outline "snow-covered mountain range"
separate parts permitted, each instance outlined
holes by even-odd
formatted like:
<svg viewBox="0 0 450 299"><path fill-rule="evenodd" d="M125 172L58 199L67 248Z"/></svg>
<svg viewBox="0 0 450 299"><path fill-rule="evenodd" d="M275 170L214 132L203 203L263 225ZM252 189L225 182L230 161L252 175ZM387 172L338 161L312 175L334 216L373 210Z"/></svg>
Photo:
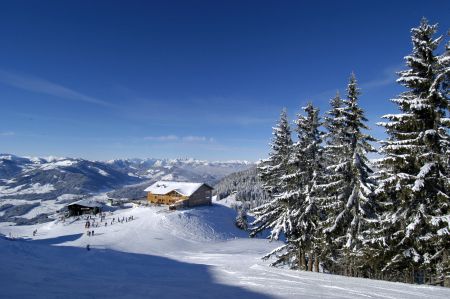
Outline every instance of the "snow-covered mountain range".
<svg viewBox="0 0 450 299"><path fill-rule="evenodd" d="M213 185L226 175L251 167L252 163L245 161L211 162L193 159L122 159L106 161L92 161L84 159L47 157L45 158L21 157L9 154L0 154L0 221L29 222L22 219L24 215L28 215L28 220L42 221L48 211L53 210L82 197L108 192L108 196L114 198L135 198L142 197L145 186L161 179L168 180L205 182ZM43 216L36 212L32 213L31 210L37 211L45 205L49 208L41 210Z"/></svg>

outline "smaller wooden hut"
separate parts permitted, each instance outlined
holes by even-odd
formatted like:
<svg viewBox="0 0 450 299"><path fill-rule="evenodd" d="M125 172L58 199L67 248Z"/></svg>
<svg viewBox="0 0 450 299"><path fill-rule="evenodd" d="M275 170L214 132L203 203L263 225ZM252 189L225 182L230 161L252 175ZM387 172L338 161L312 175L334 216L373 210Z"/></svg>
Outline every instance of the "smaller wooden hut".
<svg viewBox="0 0 450 299"><path fill-rule="evenodd" d="M97 214L101 211L101 207L102 205L96 201L91 199L83 199L72 203L67 206L69 213L70 216L76 216L84 214Z"/></svg>

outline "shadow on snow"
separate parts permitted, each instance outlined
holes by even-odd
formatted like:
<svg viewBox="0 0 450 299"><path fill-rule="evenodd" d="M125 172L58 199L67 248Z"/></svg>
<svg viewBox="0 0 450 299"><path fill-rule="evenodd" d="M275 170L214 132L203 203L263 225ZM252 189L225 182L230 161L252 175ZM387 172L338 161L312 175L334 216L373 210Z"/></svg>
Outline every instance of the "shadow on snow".
<svg viewBox="0 0 450 299"><path fill-rule="evenodd" d="M83 235L83 233L78 233L80 234L66 235L53 238L43 239L22 239L28 242L32 242L36 244L42 244L53 245L60 244L66 242L74 241L82 237Z"/></svg>
<svg viewBox="0 0 450 299"><path fill-rule="evenodd" d="M191 264L157 256L121 252L110 250L102 250L60 246L49 246L48 244L69 241L57 238L40 241L30 241L18 240L13 242L0 237L0 281L2 281L2 298L52 298L56 297L73 298L218 298L270 298L269 296L239 287L222 284L215 280L209 266L197 264ZM79 234L62 237L71 239L79 237Z"/></svg>

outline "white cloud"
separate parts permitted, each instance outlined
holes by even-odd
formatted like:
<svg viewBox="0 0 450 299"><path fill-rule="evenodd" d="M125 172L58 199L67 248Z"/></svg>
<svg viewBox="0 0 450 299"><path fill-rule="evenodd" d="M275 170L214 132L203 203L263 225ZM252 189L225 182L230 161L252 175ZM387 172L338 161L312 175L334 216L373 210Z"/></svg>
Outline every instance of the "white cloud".
<svg viewBox="0 0 450 299"><path fill-rule="evenodd" d="M107 106L111 106L111 104L102 100L84 94L56 83L48 81L44 79L39 78L30 76L19 75L8 71L0 70L0 82L4 84L25 90L71 100L85 102L98 105Z"/></svg>
<svg viewBox="0 0 450 299"><path fill-rule="evenodd" d="M179 137L175 135L167 135L165 136L150 136L144 137L145 140L156 141L175 141L179 140Z"/></svg>
<svg viewBox="0 0 450 299"><path fill-rule="evenodd" d="M191 135L182 137L183 142L198 143L207 143L205 142L211 143L215 142L215 139L213 137L201 136L193 136Z"/></svg>
<svg viewBox="0 0 450 299"><path fill-rule="evenodd" d="M6 132L0 132L0 136L13 136L16 134L13 132L10 131Z"/></svg>
<svg viewBox="0 0 450 299"><path fill-rule="evenodd" d="M207 137L203 136L184 136L183 139L183 141L190 142L204 142L208 140Z"/></svg>

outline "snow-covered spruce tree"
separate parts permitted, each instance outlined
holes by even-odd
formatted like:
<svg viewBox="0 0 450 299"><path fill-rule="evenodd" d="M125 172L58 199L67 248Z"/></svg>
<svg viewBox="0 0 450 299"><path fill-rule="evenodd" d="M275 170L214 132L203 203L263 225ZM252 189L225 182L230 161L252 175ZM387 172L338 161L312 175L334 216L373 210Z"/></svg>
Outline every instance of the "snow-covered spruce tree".
<svg viewBox="0 0 450 299"><path fill-rule="evenodd" d="M443 228L439 230L437 235L433 240L433 245L440 249L435 257L436 259L436 271L439 281L441 281L444 286L450 287L450 212L448 206L450 202L450 140L449 136L450 120L450 39L446 45L444 53L436 58L438 65L436 78L433 84L432 90L435 89L443 98L447 103L447 109L443 109L444 113L440 120L442 124L438 130L440 136L446 136L445 141L441 143L442 147L441 152L444 153L442 157L442 164L445 169L444 173L447 178L446 183L443 184L446 191L447 199L447 211L438 216L434 219L434 223L442 226ZM448 32L448 37L450 37L450 29Z"/></svg>
<svg viewBox="0 0 450 299"><path fill-rule="evenodd" d="M449 117L448 80L449 64L448 51L439 57L434 54L442 38L433 38L437 30L437 25L429 25L425 18L418 27L411 30L413 49L412 53L405 58L408 69L400 72L398 82L407 89L392 101L397 104L400 113L382 116L389 121L380 123L385 129L389 138L382 143L381 150L385 157L379 161L382 179L376 193L381 197L386 199L389 207L383 218L381 242L385 245L386 265L382 271L393 279L399 280L398 273L403 273L405 281L413 281L414 272L421 269L438 275L442 278L449 271L450 225L449 207L450 203L449 148L449 135L450 121Z"/></svg>
<svg viewBox="0 0 450 299"><path fill-rule="evenodd" d="M322 182L324 169L324 163L322 141L323 133L318 129L321 125L319 114L319 110L310 103L302 109L306 112L306 115L298 114L298 118L295 122L297 126L298 141L293 146L294 160L297 164L295 175L298 180L298 192L294 207L293 214L296 229L290 240L298 252L297 259L300 263L299 267L312 271L314 262L314 269L317 273L319 269L320 256L322 252L322 223L324 219L323 208L323 186ZM307 259L307 268L305 259Z"/></svg>
<svg viewBox="0 0 450 299"><path fill-rule="evenodd" d="M238 213L235 220L235 224L239 229L246 230L248 229L247 209L247 208L243 206L238 209Z"/></svg>
<svg viewBox="0 0 450 299"><path fill-rule="evenodd" d="M322 226L327 228L333 226L339 213L338 211L342 208L343 199L345 194L349 195L351 191L348 183L350 176L350 172L346 167L350 164L347 163L349 155L345 132L346 128L346 124L344 114L344 102L337 91L335 98L330 100L331 109L326 112L324 119L324 126L327 131L324 137L325 142L324 153L326 168L323 175L324 190L326 196L324 200L324 211L327 216ZM345 243L345 235L336 233L332 234L328 233L324 235L325 238L322 253L322 262L325 268L334 273L338 273L341 265L340 254L340 249ZM345 174L348 176L346 180Z"/></svg>
<svg viewBox="0 0 450 299"><path fill-rule="evenodd" d="M258 175L261 180L263 189L271 196L278 193L280 186L280 177L286 173L291 151L292 143L291 132L287 116L286 109L283 109L280 115L280 119L276 126L273 129L273 138L271 144L270 142L271 151L268 158L260 161L257 168Z"/></svg>
<svg viewBox="0 0 450 299"><path fill-rule="evenodd" d="M335 154L337 159L336 164L331 164L328 168L333 174L326 179L330 179L325 186L331 191L326 192L329 196L327 203L334 201L327 210L327 215L329 219L325 224L324 232L331 248L340 255L339 261L347 275L365 275L362 265L365 266L363 254L364 240L373 228L372 222L376 217L376 209L373 194L375 183L370 177L372 173L367 156L368 153L376 151L370 143L376 139L363 132L369 128L364 124L367 120L364 115L364 111L360 107L358 103L359 90L353 73L347 88L347 98L344 102L344 107L333 112L339 114L336 140L332 141L338 144ZM341 131L342 124L346 127Z"/></svg>
<svg viewBox="0 0 450 299"><path fill-rule="evenodd" d="M271 151L268 159L262 161L258 166L259 173L264 189L269 193L270 199L268 202L252 210L255 220L251 223L250 236L254 236L259 233L267 229L270 230L269 240L278 240L282 235L286 240L286 244L266 255L265 259L275 255L277 258L271 265L287 264L295 268L296 262L291 260L291 253L292 245L289 240L290 240L295 229L293 220L292 219L293 199L296 195L296 185L293 183L295 178L292 174L292 165L291 158L292 144L291 133L287 118L286 111L283 110L278 124L273 130L273 139L271 145ZM279 255L282 251L283 254Z"/></svg>

